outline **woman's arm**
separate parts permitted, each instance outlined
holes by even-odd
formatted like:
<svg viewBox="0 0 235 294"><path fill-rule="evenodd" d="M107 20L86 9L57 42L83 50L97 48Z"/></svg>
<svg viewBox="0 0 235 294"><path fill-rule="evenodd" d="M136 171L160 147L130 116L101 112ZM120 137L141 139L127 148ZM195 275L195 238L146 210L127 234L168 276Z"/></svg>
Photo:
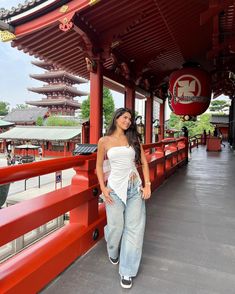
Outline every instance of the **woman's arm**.
<svg viewBox="0 0 235 294"><path fill-rule="evenodd" d="M108 189L105 184L103 170L103 163L105 155L105 149L106 151L105 144L105 138L103 137L99 139L97 153L96 167L96 171L98 179L103 196L104 194L105 202L112 204L112 199L110 196L111 189Z"/></svg>
<svg viewBox="0 0 235 294"><path fill-rule="evenodd" d="M142 168L144 179L144 185L142 189L143 195L142 194L143 199L149 199L151 195L151 185L149 172L149 168L147 160L143 149L142 145L140 145L141 149L141 160Z"/></svg>

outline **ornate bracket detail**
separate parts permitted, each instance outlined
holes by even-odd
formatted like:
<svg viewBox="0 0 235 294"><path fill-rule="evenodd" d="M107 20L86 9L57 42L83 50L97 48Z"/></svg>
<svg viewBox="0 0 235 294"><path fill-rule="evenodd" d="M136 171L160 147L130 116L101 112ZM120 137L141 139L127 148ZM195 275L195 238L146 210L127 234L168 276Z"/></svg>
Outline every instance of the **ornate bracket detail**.
<svg viewBox="0 0 235 294"><path fill-rule="evenodd" d="M62 21L63 22L59 25L59 29L63 31L66 31L70 30L73 26L73 22L67 19L69 18L65 17Z"/></svg>
<svg viewBox="0 0 235 294"><path fill-rule="evenodd" d="M0 41L5 42L11 41L15 39L16 37L14 34L8 31L0 31Z"/></svg>
<svg viewBox="0 0 235 294"><path fill-rule="evenodd" d="M130 78L130 71L128 65L124 62L122 62L121 65L121 73L128 81Z"/></svg>
<svg viewBox="0 0 235 294"><path fill-rule="evenodd" d="M87 57L86 56L85 61L86 61L87 69L89 72L93 72L95 73L97 69L97 65L96 61L93 60Z"/></svg>

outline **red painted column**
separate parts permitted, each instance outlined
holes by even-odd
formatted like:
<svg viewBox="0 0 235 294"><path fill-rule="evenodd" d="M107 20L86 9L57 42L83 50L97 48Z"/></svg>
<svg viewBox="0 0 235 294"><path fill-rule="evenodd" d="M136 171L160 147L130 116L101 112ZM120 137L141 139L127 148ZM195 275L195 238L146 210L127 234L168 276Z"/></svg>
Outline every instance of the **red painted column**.
<svg viewBox="0 0 235 294"><path fill-rule="evenodd" d="M145 103L145 144L152 143L152 133L153 127L152 123L153 119L153 100L152 96L148 96L150 97L146 97L147 99Z"/></svg>
<svg viewBox="0 0 235 294"><path fill-rule="evenodd" d="M90 74L90 143L94 144L98 144L97 143L99 139L102 135L102 130L103 114L102 109L103 111L103 81L102 64L100 60L96 60L96 64L97 62L96 71L91 71Z"/></svg>
<svg viewBox="0 0 235 294"><path fill-rule="evenodd" d="M67 142L64 142L64 156L66 156L67 146Z"/></svg>
<svg viewBox="0 0 235 294"><path fill-rule="evenodd" d="M165 115L165 101L164 99L162 104L160 104L160 112L159 119L160 129L159 140L165 139L164 138L164 131Z"/></svg>
<svg viewBox="0 0 235 294"><path fill-rule="evenodd" d="M6 139L4 139L3 142L3 152L4 154L7 149Z"/></svg>
<svg viewBox="0 0 235 294"><path fill-rule="evenodd" d="M125 86L125 108L128 108L132 110L135 110L135 89L131 88L132 87Z"/></svg>

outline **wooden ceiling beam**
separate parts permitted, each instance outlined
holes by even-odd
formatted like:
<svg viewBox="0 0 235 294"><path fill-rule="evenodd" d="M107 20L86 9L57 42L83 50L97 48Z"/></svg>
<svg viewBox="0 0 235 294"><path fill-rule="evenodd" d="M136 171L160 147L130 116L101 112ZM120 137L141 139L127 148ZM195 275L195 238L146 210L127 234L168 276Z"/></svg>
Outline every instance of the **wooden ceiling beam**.
<svg viewBox="0 0 235 294"><path fill-rule="evenodd" d="M210 20L214 17L218 15L222 12L229 6L234 4L234 1L232 0L223 0L222 2L218 0L210 0L209 6L208 10L204 11L200 16L200 24L201 26L204 25Z"/></svg>

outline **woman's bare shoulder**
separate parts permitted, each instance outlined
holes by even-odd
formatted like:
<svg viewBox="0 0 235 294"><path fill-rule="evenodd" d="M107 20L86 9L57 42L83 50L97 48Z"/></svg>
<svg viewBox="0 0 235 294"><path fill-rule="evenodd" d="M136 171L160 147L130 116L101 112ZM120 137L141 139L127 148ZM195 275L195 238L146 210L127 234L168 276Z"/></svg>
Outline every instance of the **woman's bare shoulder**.
<svg viewBox="0 0 235 294"><path fill-rule="evenodd" d="M104 145L108 144L109 140L110 140L110 136L104 136L100 138L98 142L99 145Z"/></svg>

